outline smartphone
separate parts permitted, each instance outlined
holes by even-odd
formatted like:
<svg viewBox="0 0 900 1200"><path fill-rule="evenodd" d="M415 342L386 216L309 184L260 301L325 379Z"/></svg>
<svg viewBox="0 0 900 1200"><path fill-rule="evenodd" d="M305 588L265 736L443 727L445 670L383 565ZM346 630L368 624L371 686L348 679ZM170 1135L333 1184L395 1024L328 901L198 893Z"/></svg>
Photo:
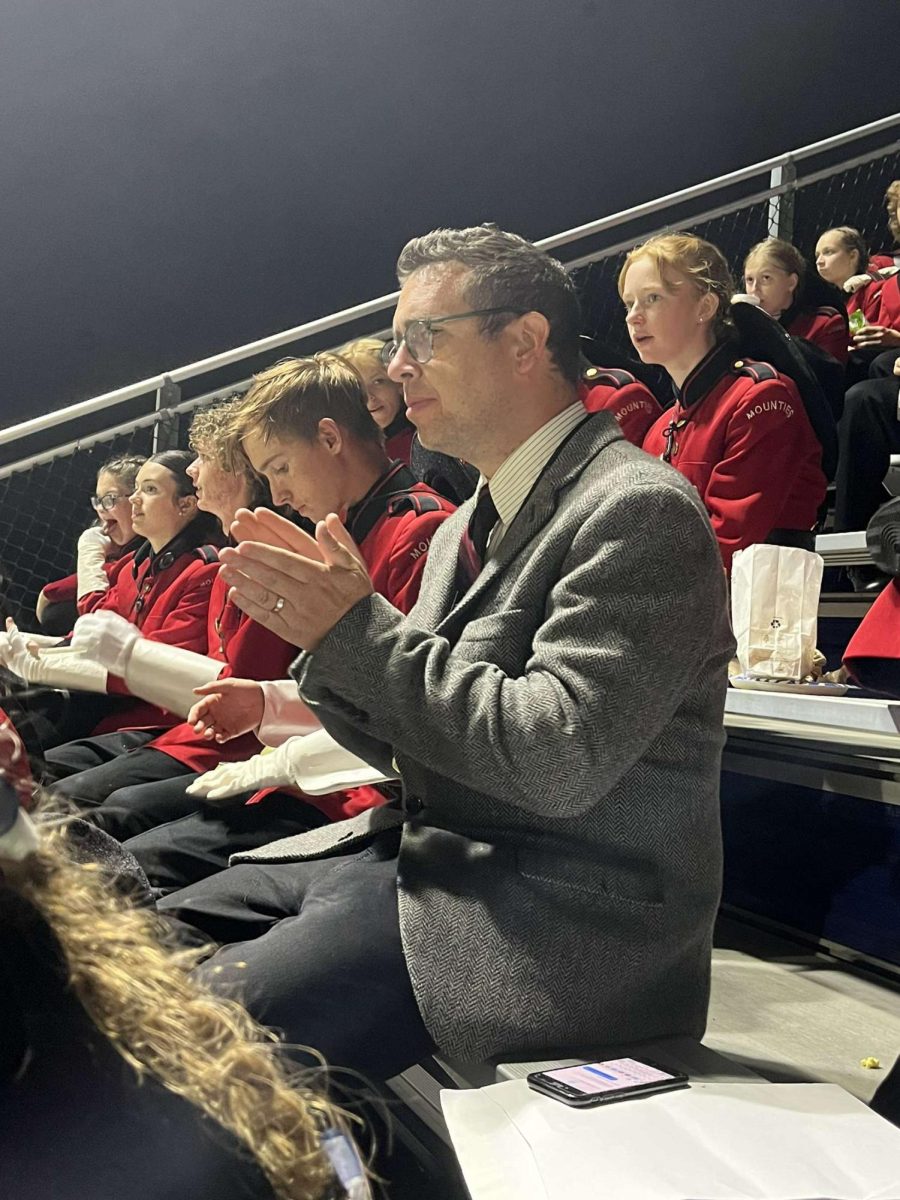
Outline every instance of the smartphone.
<svg viewBox="0 0 900 1200"><path fill-rule="evenodd" d="M526 1077L528 1085L534 1090L575 1107L591 1107L621 1100L683 1088L689 1086L688 1076L679 1072L673 1072L656 1063L632 1058L622 1058L600 1062L589 1063L532 1073Z"/></svg>
<svg viewBox="0 0 900 1200"><path fill-rule="evenodd" d="M856 333L863 329L867 323L865 315L861 310L858 309L849 315L849 328L851 335Z"/></svg>

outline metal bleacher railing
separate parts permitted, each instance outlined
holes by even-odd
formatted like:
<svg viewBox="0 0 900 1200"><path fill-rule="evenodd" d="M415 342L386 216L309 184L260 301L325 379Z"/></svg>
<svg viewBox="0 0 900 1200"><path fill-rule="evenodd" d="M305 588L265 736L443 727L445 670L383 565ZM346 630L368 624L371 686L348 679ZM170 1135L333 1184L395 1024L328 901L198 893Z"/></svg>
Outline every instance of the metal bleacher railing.
<svg viewBox="0 0 900 1200"><path fill-rule="evenodd" d="M97 468L105 459L128 451L145 453L186 442L187 425L194 409L249 386L249 374L286 353L306 353L384 329L397 295L392 293L0 431L0 608L33 628L33 605L42 584L71 570L77 535L92 519L88 502ZM771 233L790 239L809 255L821 230L840 223L857 226L876 250L889 242L883 205L884 190L900 173L900 113L544 239L540 244L563 259L575 278L584 308L585 332L613 350L627 350L615 283L621 252L661 229L691 229L720 245L737 272L749 246ZM215 388L191 395L203 379Z"/></svg>

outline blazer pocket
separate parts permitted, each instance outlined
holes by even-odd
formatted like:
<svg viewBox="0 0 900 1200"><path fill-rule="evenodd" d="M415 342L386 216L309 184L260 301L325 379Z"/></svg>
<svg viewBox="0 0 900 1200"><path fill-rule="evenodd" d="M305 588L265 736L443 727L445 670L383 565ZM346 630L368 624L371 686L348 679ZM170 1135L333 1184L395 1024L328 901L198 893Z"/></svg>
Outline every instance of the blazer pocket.
<svg viewBox="0 0 900 1200"><path fill-rule="evenodd" d="M524 849L516 849L516 870L522 877L559 889L579 893L584 896L592 895L599 900L650 913L662 911L663 903L652 887L633 872L624 872L582 860L561 861Z"/></svg>

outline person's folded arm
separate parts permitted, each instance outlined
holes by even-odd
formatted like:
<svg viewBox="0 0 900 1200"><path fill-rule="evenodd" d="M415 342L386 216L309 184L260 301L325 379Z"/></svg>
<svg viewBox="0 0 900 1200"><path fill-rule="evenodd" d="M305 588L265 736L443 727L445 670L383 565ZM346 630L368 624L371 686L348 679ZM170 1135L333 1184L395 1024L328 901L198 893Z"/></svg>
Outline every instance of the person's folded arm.
<svg viewBox="0 0 900 1200"><path fill-rule="evenodd" d="M604 501L579 527L531 640L531 651L522 674L511 675L491 663L490 614L485 615L484 661L479 661L471 624L457 646L408 622L379 595L357 602L311 654L302 654L293 667L301 693L336 739L370 762L375 761L351 735L388 746L442 776L527 809L561 817L573 816L595 804L652 744L682 702L710 653L711 639L722 639L723 669L728 652L722 564L707 519L680 483L632 487ZM496 621L531 619L522 612L499 614Z"/></svg>

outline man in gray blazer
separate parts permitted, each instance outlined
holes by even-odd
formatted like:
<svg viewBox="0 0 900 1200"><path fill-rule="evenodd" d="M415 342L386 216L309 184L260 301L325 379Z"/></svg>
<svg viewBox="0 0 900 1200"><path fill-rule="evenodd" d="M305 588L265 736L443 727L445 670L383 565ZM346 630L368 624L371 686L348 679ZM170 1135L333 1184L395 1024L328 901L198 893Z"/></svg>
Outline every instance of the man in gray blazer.
<svg viewBox="0 0 900 1200"><path fill-rule="evenodd" d="M403 782L403 803L249 853L227 871L170 897L160 907L226 945L211 958L209 978L240 991L254 1013L337 1064L387 1077L437 1047L450 1056L529 1055L704 1031L708 999L711 935L720 889L719 775L727 662L733 652L720 554L698 495L681 475L627 443L609 414L586 415L577 398L579 313L574 287L561 265L519 237L489 227L435 232L408 243L397 266L402 288L386 358L424 445L476 464L486 483L434 537L418 603L406 618L375 593L336 516L319 525L316 544L246 541L222 557L241 608L303 650L291 668L301 694L339 744Z"/></svg>

